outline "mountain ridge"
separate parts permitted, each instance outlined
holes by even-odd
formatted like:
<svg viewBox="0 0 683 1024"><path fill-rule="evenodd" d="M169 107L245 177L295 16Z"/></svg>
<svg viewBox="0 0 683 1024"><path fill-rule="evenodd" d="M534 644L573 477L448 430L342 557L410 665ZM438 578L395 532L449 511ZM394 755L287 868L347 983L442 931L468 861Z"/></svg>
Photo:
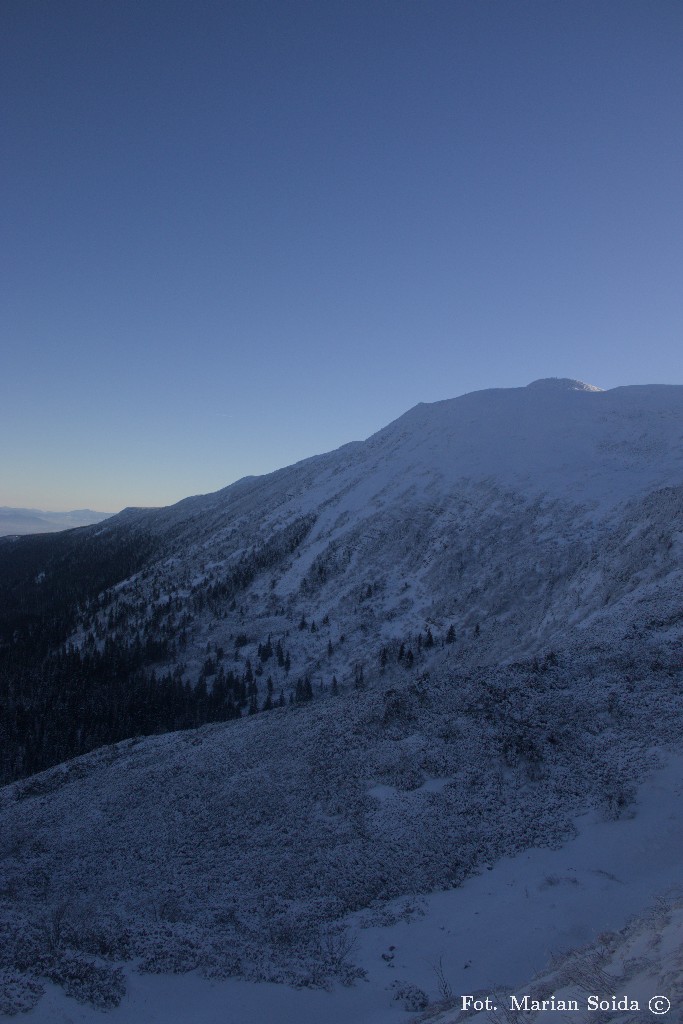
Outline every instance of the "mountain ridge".
<svg viewBox="0 0 683 1024"><path fill-rule="evenodd" d="M587 424L592 428L602 424L605 463L609 464L609 444L622 444L622 456L628 455L628 440L615 437L629 417L644 420L639 429L633 430L632 447L641 464L647 460L648 452L637 443L645 428L654 428L656 456L669 455L667 465L659 470L658 480L664 487L683 472L681 449L683 429L680 424L680 411L683 406L683 385L630 385L605 391L567 378L546 378L521 388L492 388L430 403L419 403L363 441L350 442L332 451L312 456L262 476L246 476L214 492L186 497L174 505L153 512L165 518L169 511L214 504L233 493L235 488L260 487L267 481L279 482L283 475L305 476L306 469L322 469L348 455L351 465L362 459L363 453L396 448L407 436L404 429L428 431L432 436L450 424L447 436L450 444L459 437L469 439L471 461L453 477L485 479L502 471L503 481L513 484L520 482L507 471L499 457L483 471L474 469L472 462L482 463L482 454L476 447L482 437L469 438L469 430L474 424L469 418L475 411L483 420L487 411L483 403L500 402L492 429L488 430L489 448L485 455L491 460L500 438L529 403L524 425L527 431L520 437L519 429L505 440L509 451L512 441L527 441L534 434L538 438L547 424L548 404L558 404L566 416L550 439L551 445L560 450L572 436L568 426L576 425L576 417L567 417L567 411L585 414L587 406L574 403L602 398L610 404ZM656 421L677 418L679 422L669 432ZM547 457L539 475L554 468L552 460ZM606 501L604 492L592 497L589 492L586 500ZM556 381L581 387L554 387ZM646 480L641 491L656 484ZM537 483L537 493L544 493L543 484ZM632 410L628 410L628 399L635 399ZM607 416L615 420L611 431ZM621 494L615 494L615 503L622 499ZM530 453L524 450L523 455L528 461Z"/></svg>
<svg viewBox="0 0 683 1024"><path fill-rule="evenodd" d="M456 599L466 580L471 591L478 569L471 555L485 543L491 561L525 564L531 557L521 523L538 539L537 556L564 561L571 536L587 558L601 530L609 537L629 503L683 482L683 387L675 385L630 386L609 391L575 390L576 381L553 378L522 388L481 391L435 403L417 405L368 438L259 477L245 477L212 494L192 496L163 509L128 509L84 533L83 543L116 539L123 528L129 545L137 530L149 536L158 555L130 581L119 579L110 599L120 604L129 590L148 595L151 608L159 605L152 592L173 594L195 621L190 604L222 588L229 606L236 599L226 582L251 558L273 560L273 573L264 588L264 563L246 589L254 606L250 620L267 622L278 600L283 613L271 631L284 633L293 617L320 620L346 606L346 619L351 592L377 584L375 604L355 608L354 622L340 625L339 633L357 632L361 615L374 606L373 628L380 643L389 623L398 620L402 578L415 589L427 574L421 608L409 617L413 629L434 604L427 592L439 595L435 625L445 633L450 617L471 622ZM185 628L217 644L242 630L227 607L229 626L221 628L219 618ZM298 522L309 524L294 554L257 555ZM103 618L82 614L77 643ZM501 526L510 537L507 551L499 550ZM321 660L302 657L304 672ZM489 615L485 601L477 600L483 618ZM448 571L434 574L439 563ZM450 589L454 600L443 601ZM519 522L517 535L510 525Z"/></svg>

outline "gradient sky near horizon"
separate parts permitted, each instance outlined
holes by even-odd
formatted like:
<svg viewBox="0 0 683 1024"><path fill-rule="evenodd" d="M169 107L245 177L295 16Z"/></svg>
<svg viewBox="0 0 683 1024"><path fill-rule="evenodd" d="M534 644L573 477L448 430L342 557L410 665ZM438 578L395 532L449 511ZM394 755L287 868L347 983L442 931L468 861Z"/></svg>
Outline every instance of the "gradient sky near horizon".
<svg viewBox="0 0 683 1024"><path fill-rule="evenodd" d="M683 83L683 4L676 0L90 0L4 0L0 12L2 312L2 371L0 375L0 504L60 510L166 504L367 436L412 406L487 387L520 386L542 376L574 376L604 388L636 383L683 383Z"/></svg>

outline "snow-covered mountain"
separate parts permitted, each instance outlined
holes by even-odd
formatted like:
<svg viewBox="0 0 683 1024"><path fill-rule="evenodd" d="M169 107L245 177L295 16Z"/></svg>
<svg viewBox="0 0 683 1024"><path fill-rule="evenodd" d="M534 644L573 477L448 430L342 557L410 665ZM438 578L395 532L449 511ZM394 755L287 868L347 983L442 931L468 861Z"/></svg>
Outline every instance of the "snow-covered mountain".
<svg viewBox="0 0 683 1024"><path fill-rule="evenodd" d="M570 627L587 628L618 607L622 618L639 617L654 593L660 610L670 574L679 581L683 468L683 388L678 386L627 387L604 392L576 381L550 379L522 388L485 391L415 408L368 439L259 478L246 478L214 494L188 499L166 510L125 514L108 522L100 531L134 526L152 536L158 552L138 574L114 588L106 604L82 616L80 641L111 616L120 620L122 634L151 628L172 640L182 629L185 675L194 682L206 658L207 645L232 651L239 635L241 658L255 660L258 643L280 638L290 652L291 674L273 677L278 687L297 674L315 674L326 686L334 673L340 682L377 672L383 646L404 643L413 650L427 627L442 640L451 629L460 657L467 663L496 662L551 647Z"/></svg>
<svg viewBox="0 0 683 1024"><path fill-rule="evenodd" d="M575 885L571 926L551 931L555 953L594 939L604 928L623 928L632 910L611 859L632 833L639 843L625 872L650 872L638 899L670 883L682 826L672 801L660 864L647 837L653 802L641 801L638 787L655 765L664 769L683 741L683 386L646 386L603 391L576 381L555 379L416 407L366 441L162 510L130 510L75 535L0 542L0 653L10 667L41 639L53 719L64 711L76 747L91 715L104 736L100 699L88 690L92 664L107 664L113 697L104 718L120 713L131 685L152 702L152 672L179 702L190 683L208 702L218 691L241 716L188 731L125 739L28 778L17 763L13 783L0 789L0 1015L32 1006L51 984L102 1007L119 1004L134 962L140 970L322 987L361 978L346 1017L332 1017L321 1003L268 1014L268 1020L389 1022L402 1004L416 1011L470 965L446 924L429 930L440 890L457 895L489 867L491 892L507 907L511 866L532 847L562 847L589 809L598 832L610 831L604 859L563 870L557 884ZM496 978L479 962L478 980L521 986L551 939L541 932L520 959L514 938L496 954ZM33 751L45 745L49 725L32 721L24 675L7 690ZM412 940L406 928L435 950L431 993ZM554 881L528 877L530 892L554 892ZM452 913L479 913L459 901ZM241 1024L264 1017L244 1011ZM82 690L66 685L73 670Z"/></svg>

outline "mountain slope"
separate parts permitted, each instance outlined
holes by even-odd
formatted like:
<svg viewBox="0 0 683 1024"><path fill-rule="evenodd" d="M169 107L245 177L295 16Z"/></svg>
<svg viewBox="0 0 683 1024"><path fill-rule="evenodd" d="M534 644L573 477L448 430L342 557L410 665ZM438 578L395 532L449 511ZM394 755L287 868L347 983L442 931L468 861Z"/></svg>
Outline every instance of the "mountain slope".
<svg viewBox="0 0 683 1024"><path fill-rule="evenodd" d="M418 406L371 438L261 478L244 480L224 490L146 516L144 525L158 537L165 556L116 592L115 605L131 610L131 628L145 625L130 607L141 598L160 612L171 597L179 612L168 614L169 633L183 616L187 641L184 658L190 679L208 642L228 650L235 635L246 632L256 640L288 634L295 671L353 676L355 661L373 671L383 643L415 637L428 623L443 637L452 622L465 657L497 659L547 643L553 632L553 616L566 616L570 602L574 621L591 610L588 592L613 601L632 586L635 572L664 578L676 565L679 488L683 480L683 388L639 387L603 392L580 389L576 382L549 382L518 389L481 392L450 401ZM295 629L303 620L318 625L327 617L331 624L328 635L313 637ZM343 658L326 660L325 649L343 634L348 642ZM627 549L605 553L622 525ZM488 638L472 651L471 635L478 623ZM623 562L616 581L608 578L613 559ZM255 644L241 649L244 657L256 655ZM639 522L638 538L624 523ZM95 621L83 617L84 634Z"/></svg>
<svg viewBox="0 0 683 1024"><path fill-rule="evenodd" d="M402 678L407 671L428 670L433 653L446 643L460 668L543 654L566 639L567 629L609 634L613 622L638 624L644 615L674 629L680 618L683 455L683 388L674 386L629 387L603 392L577 381L550 379L522 388L485 391L415 408L368 439L259 478L247 478L211 495L189 498L165 510L129 509L104 523L58 539L30 538L0 542L0 658L69 644L57 662L31 668L32 704L44 704L45 678L54 679L53 706L72 708L81 702L69 687L76 678L103 711L96 728L71 729L54 715L27 748L12 754L4 770L7 779L129 734L220 719L310 693ZM148 713L184 684L208 686L216 705L208 709L202 693L173 697L171 708ZM144 687L152 671L161 684L149 698ZM21 733L15 699L11 736ZM130 677L129 693L121 695L121 673ZM65 594L64 579L77 581Z"/></svg>
<svg viewBox="0 0 683 1024"><path fill-rule="evenodd" d="M36 1001L43 977L104 1008L120 1001L125 983L118 964L132 958L149 971L189 970L316 986L355 978L351 916L367 908L381 916L383 902L454 885L508 853L567 839L575 815L591 805L613 820L628 813L635 787L655 758L654 748L679 750L683 733L683 572L683 388L651 386L601 392L575 381L552 380L521 389L487 391L413 409L366 441L162 510L131 509L97 526L59 536L0 541L0 674L8 786L0 790L0 985L14 1009ZM96 746L101 749L27 778L36 757L42 766ZM138 735L204 723L205 728L140 739Z"/></svg>
<svg viewBox="0 0 683 1024"><path fill-rule="evenodd" d="M199 971L209 977L238 976L310 986L355 977L350 914L368 907L382 921L381 902L402 898L415 908L413 894L458 885L485 866L532 846L556 846L574 834L573 817L591 805L609 820L629 814L635 784L656 760L649 748L679 748L683 734L683 680L676 644L661 645L640 634L603 647L577 645L545 661L458 675L444 653L428 678L408 678L388 689L325 697L307 705L189 732L122 742L0 790L0 967L21 987L44 976L105 1007L121 998L119 961L134 959L143 971Z"/></svg>

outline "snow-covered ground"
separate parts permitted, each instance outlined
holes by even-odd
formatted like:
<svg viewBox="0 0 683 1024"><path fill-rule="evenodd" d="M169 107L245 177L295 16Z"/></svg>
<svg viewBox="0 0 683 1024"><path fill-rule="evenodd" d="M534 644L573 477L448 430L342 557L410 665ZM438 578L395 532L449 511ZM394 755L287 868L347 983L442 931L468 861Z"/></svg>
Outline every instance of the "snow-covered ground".
<svg viewBox="0 0 683 1024"><path fill-rule="evenodd" d="M104 1013L78 1003L50 984L40 1004L21 1019L34 1024L187 1024L396 1024L412 1017L395 993L419 987L434 1003L440 999L439 974L456 999L478 992L479 997L515 990L547 967L551 957L595 941L601 933L616 933L660 896L681 895L681 853L683 849L683 757L660 755L663 763L640 788L631 816L610 822L591 811L576 820L578 835L559 849L534 849L503 859L459 887L413 900L417 911L391 925L368 925L368 913L356 914L352 920L357 945L353 957L367 972L366 980L330 991L301 989L236 980L209 981L194 975L140 975L127 966L128 991L120 1006ZM669 993L650 988L659 978L656 963L683 941L683 925L680 912L667 924L668 946L658 952L649 942L650 973L632 987L633 999L661 995L680 998L683 965L679 959L678 990L668 978ZM455 1019L451 1012L438 1017L439 1024ZM664 927L650 924L650 938ZM596 993L611 998L612 990Z"/></svg>

